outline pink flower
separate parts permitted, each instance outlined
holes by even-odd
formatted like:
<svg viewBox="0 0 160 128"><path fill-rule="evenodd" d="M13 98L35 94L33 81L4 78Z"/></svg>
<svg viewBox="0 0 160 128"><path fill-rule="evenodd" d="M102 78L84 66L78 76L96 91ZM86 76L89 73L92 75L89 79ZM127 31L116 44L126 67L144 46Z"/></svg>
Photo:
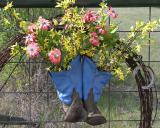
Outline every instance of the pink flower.
<svg viewBox="0 0 160 128"><path fill-rule="evenodd" d="M90 42L93 46L97 46L100 45L100 42L98 38L91 37L93 38L90 38L89 42L90 40Z"/></svg>
<svg viewBox="0 0 160 128"><path fill-rule="evenodd" d="M38 44L39 43L32 43L34 44L29 44L26 49L26 51L29 56L29 57L34 58L38 56L40 52L40 48Z"/></svg>
<svg viewBox="0 0 160 128"><path fill-rule="evenodd" d="M51 22L48 20L47 20L40 16L38 20L39 25L39 29L44 30L50 30L51 28Z"/></svg>
<svg viewBox="0 0 160 128"><path fill-rule="evenodd" d="M101 28L97 31L99 31L99 33L103 35L107 33L107 31Z"/></svg>
<svg viewBox="0 0 160 128"><path fill-rule="evenodd" d="M92 37L97 38L98 38L98 36L96 32L92 32L91 35Z"/></svg>
<svg viewBox="0 0 160 128"><path fill-rule="evenodd" d="M100 39L99 41L98 36L96 32L89 33L91 34L91 37L89 41L93 46L98 46L100 43Z"/></svg>
<svg viewBox="0 0 160 128"><path fill-rule="evenodd" d="M118 14L114 11L112 7L109 7L109 11L108 9L107 13L110 17L114 19L118 17Z"/></svg>
<svg viewBox="0 0 160 128"><path fill-rule="evenodd" d="M102 28L102 27L98 25L97 24L96 29L98 29Z"/></svg>
<svg viewBox="0 0 160 128"><path fill-rule="evenodd" d="M96 29L98 29L98 32L103 35L107 33L106 29L105 31L101 26L96 26Z"/></svg>
<svg viewBox="0 0 160 128"><path fill-rule="evenodd" d="M59 49L55 48L55 49L50 51L48 55L49 56L49 60L54 64L59 64L61 61L61 51Z"/></svg>
<svg viewBox="0 0 160 128"><path fill-rule="evenodd" d="M68 30L69 24L66 24L64 27L65 31L67 28Z"/></svg>
<svg viewBox="0 0 160 128"><path fill-rule="evenodd" d="M28 33L34 33L36 29L36 25L33 23L29 26L28 27Z"/></svg>
<svg viewBox="0 0 160 128"><path fill-rule="evenodd" d="M91 11L89 11L84 15L83 20L83 22L86 23L95 22L97 20L98 16L93 13L95 12Z"/></svg>
<svg viewBox="0 0 160 128"><path fill-rule="evenodd" d="M34 34L29 34L23 38L25 38L25 44L28 45L28 44L35 43L36 38Z"/></svg>

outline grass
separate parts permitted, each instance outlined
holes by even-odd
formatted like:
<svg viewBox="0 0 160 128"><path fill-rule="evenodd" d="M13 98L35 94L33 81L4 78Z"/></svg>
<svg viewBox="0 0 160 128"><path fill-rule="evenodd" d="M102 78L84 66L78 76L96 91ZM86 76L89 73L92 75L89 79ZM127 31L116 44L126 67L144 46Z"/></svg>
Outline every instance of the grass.
<svg viewBox="0 0 160 128"><path fill-rule="evenodd" d="M62 114L61 105L57 99L56 93L55 92L51 93L21 93L13 94L15 93L0 94L0 113L5 114L24 117L26 119L30 120L30 113L33 121L41 121L41 127L52 128L90 128L92 127L84 123L71 124L67 123L44 123L45 121L49 121L62 120ZM99 108L100 108L102 113L108 121L109 119L113 120L136 120L140 118L140 113L139 106L140 108L138 93L128 92L109 92L107 87L103 92L101 99L98 104ZM37 65L32 64L31 67L35 70L32 73L32 79L31 84L32 85L28 86L28 78L26 74L28 73L28 65L20 64L16 71L10 79L7 85L3 91L24 92L22 91L44 92L51 91L52 87L51 82L43 68L44 65L37 64ZM117 13L118 11L119 17L117 23L120 23L120 30L129 30L129 26L133 24L138 20L143 20L148 21L149 17L149 8L116 8ZM133 91L138 90L134 78L130 74L124 81L120 81L115 78L112 79L111 84L111 91ZM153 61L160 61L160 41L159 32L155 33L151 33L152 37L156 38L156 42L151 42L150 52L150 59ZM128 121L111 121L110 124L110 128L135 128L138 126L138 122ZM38 17L40 14L48 18L52 17L57 12L53 9L31 9L30 12L31 17ZM155 72L156 78L156 84L159 91L160 91L160 72L159 68L160 66L160 62L151 62L150 64ZM6 66L3 72L0 73L0 86L7 77L11 69L15 64L10 63ZM149 47L148 42L142 46L142 50L140 53L145 61L149 60ZM0 32L0 49L3 47L9 35L6 35L4 32ZM152 8L152 19L159 18L160 9L158 8ZM109 128L109 123L105 123L107 124L95 127L98 128ZM160 124L157 120L154 124L153 128L160 128ZM26 10L24 9L18 9L21 13L23 12L24 17L27 17ZM159 104L157 119L160 119L160 106ZM8 128L18 128L18 126L6 126ZM122 32L120 36L125 36L127 33ZM29 110L30 104L32 109L31 114ZM158 96L160 100L160 95L158 92ZM27 126L19 126L21 128ZM38 74L44 74L42 75L36 75Z"/></svg>

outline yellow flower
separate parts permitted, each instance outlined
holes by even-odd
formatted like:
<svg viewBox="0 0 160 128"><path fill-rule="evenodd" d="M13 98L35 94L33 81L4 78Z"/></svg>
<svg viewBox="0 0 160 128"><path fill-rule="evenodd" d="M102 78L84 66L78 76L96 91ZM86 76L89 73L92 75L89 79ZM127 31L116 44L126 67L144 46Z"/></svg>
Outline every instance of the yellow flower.
<svg viewBox="0 0 160 128"><path fill-rule="evenodd" d="M140 45L136 45L135 48L135 49L138 53L139 51L140 53L141 47Z"/></svg>
<svg viewBox="0 0 160 128"><path fill-rule="evenodd" d="M13 2L9 2L11 3L7 2L7 4L4 8L5 11L13 7Z"/></svg>
<svg viewBox="0 0 160 128"><path fill-rule="evenodd" d="M10 25L11 24L9 20L5 18L3 18L3 21L5 25Z"/></svg>
<svg viewBox="0 0 160 128"><path fill-rule="evenodd" d="M125 77L123 72L121 68L116 68L118 69L114 69L114 73L117 77L118 75L118 77L120 80L124 80Z"/></svg>
<svg viewBox="0 0 160 128"><path fill-rule="evenodd" d="M30 22L25 21L21 21L19 24L20 28L21 28L25 31L29 30L28 29L28 25L29 27Z"/></svg>
<svg viewBox="0 0 160 128"><path fill-rule="evenodd" d="M13 15L17 20L21 20L20 15L19 13L18 13L14 10L12 14L13 14Z"/></svg>
<svg viewBox="0 0 160 128"><path fill-rule="evenodd" d="M56 26L58 25L58 21L55 19L53 19L53 25Z"/></svg>
<svg viewBox="0 0 160 128"><path fill-rule="evenodd" d="M92 50L93 49L89 50L80 50L80 54L83 55L85 55L89 57L92 57L94 54Z"/></svg>

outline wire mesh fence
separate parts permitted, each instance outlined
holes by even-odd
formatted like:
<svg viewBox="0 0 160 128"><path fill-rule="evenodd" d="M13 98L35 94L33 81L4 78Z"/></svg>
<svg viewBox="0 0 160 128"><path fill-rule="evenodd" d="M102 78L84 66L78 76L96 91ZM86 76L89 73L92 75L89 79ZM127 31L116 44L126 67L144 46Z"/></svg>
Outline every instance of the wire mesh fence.
<svg viewBox="0 0 160 128"><path fill-rule="evenodd" d="M0 73L1 77L0 80L0 122L3 127L16 127L14 128L23 127L42 127L51 128L62 127L67 128L92 127L83 123L72 124L66 123L62 121L63 112L61 106L61 104L57 98L55 90L45 68L45 62L38 60L27 60L24 55L22 58L16 58L11 59L5 67ZM140 103L138 94L138 90L134 79L131 74L123 81L119 81L118 79L114 78L110 81L109 86L103 90L103 95L98 105L106 119L107 119L107 123L103 125L96 127L105 128L135 128L138 126L140 119ZM121 36L125 36L129 32L129 26L135 23L136 20L142 20L149 21L155 18L158 18L160 13L160 9L152 7L143 7L139 8L115 8L119 15L119 19L116 22L120 24L119 32ZM160 62L160 40L159 33L160 35L160 30L158 30L153 32L149 32L147 36L156 38L156 42L150 41L143 45L141 54L146 65L150 65L154 69L157 79L156 83L158 90L158 98L160 98L160 72L159 68ZM19 9L19 11L23 10L29 19L33 20L37 18L37 16L42 15L45 17L50 18L58 14L58 12L53 9ZM158 105L158 111L156 119L154 123L153 128L160 128L160 102ZM3 117L2 115L10 115L10 118ZM15 117L21 117L24 119L12 119ZM110 21L107 23L110 24Z"/></svg>

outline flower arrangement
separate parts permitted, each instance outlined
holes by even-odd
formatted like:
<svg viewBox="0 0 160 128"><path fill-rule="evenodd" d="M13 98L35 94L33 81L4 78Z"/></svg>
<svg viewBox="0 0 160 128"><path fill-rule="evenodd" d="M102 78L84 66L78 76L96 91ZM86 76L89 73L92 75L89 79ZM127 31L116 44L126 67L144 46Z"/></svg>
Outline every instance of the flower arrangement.
<svg viewBox="0 0 160 128"><path fill-rule="evenodd" d="M97 11L81 9L77 7L73 6L75 4L75 0L71 0L65 1L66 0L61 0L57 2L57 8L61 8L64 13L60 20L54 19L48 20L40 16L37 21L33 22L27 21L22 20L19 15L16 11L12 9L12 3L8 3L8 5L3 9L14 15L15 19L19 22L20 29L20 33L24 33L24 45L20 46L16 45L12 46L12 52L13 56L16 52L26 53L29 58L35 59L39 57L39 56L43 58L47 64L49 68L48 69L52 71L57 71L66 70L70 68L70 63L76 56L81 55L87 56L91 58L95 62L97 66L100 70L108 71L112 72L121 79L125 79L125 73L129 71L124 68L124 63L129 54L125 52L126 48L125 46L131 46L132 50L136 52L140 49L140 44L147 39L148 31L151 31L157 28L160 24L159 20L150 21L146 23L142 21L136 23L136 25L131 27L131 31L125 39L120 38L118 31L118 25L113 22L118 18L118 14L114 10L112 7L108 7L106 2L104 1L100 3L100 7ZM109 26L107 23L110 18L113 19ZM63 26L64 29L57 30L58 26Z"/></svg>

